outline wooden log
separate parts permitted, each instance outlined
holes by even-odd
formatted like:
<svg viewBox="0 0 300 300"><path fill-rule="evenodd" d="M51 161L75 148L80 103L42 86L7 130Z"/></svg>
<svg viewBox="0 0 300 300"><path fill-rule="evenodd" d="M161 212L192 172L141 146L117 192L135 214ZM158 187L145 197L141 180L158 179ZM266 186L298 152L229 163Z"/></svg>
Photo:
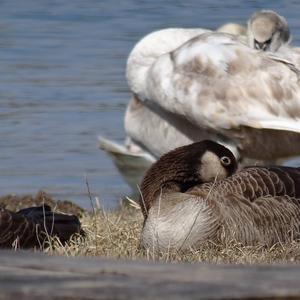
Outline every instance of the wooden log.
<svg viewBox="0 0 300 300"><path fill-rule="evenodd" d="M0 299L133 299L249 299L300 299L300 265L256 265L252 266L232 265L184 264L169 264L139 261L124 261L82 257L72 258L66 257L48 256L44 254L22 251L15 252L2 250L0 254Z"/></svg>

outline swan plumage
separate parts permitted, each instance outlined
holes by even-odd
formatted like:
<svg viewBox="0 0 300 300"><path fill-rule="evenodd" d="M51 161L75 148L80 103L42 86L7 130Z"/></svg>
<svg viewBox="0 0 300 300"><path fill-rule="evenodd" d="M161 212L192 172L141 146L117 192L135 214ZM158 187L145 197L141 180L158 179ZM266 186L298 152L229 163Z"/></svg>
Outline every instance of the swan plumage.
<svg viewBox="0 0 300 300"><path fill-rule="evenodd" d="M123 145L110 140L103 137L99 137L99 147L109 155L112 159L117 168L127 184L135 191L137 187L137 185L141 180L146 169L148 169L157 159L147 151L145 151L135 143L129 140Z"/></svg>
<svg viewBox="0 0 300 300"><path fill-rule="evenodd" d="M139 88L135 90L135 85L131 82L136 82L134 74L136 70L138 77L138 67L129 69L128 83L134 93L144 102L184 118L197 127L222 136L233 141L241 151L242 156L260 159L275 159L299 154L300 146L299 135L300 129L299 122L300 114L298 61L299 57L292 52L293 62L266 52L257 51L244 44L236 37L231 35L218 33L204 33L188 41L174 50L159 56L151 66L144 70L144 78L139 77ZM289 143L282 148L278 147L273 151L270 145L276 136L281 139L282 135ZM255 136L259 136L265 141L269 141L266 145L267 151L258 150L255 143L259 142ZM253 144L252 148L246 147L246 145Z"/></svg>
<svg viewBox="0 0 300 300"><path fill-rule="evenodd" d="M259 36L256 20L265 20L276 46L264 50L278 50L272 57L272 53L264 54L248 48L244 28L237 24L226 24L225 29L221 27L217 31L233 33L235 36L213 32L205 29L183 29L173 28L156 31L142 38L135 46L128 57L126 75L133 96L128 105L125 116L125 129L128 136L145 151L157 158L171 149L196 141L209 138L222 143L231 149L237 155L247 159L267 161L297 155L300 149L297 94L299 70L298 65L300 51L286 47L288 27L284 18L271 11L262 11L253 15L248 23L248 36ZM255 44L248 39L249 45L255 48ZM285 34L279 34L283 27ZM275 144L274 139L281 142Z"/></svg>
<svg viewBox="0 0 300 300"><path fill-rule="evenodd" d="M131 141L122 145L103 137L99 137L99 147L107 153L112 159L126 182L135 190L138 183L151 163L164 153L165 153L176 147L191 143L195 140L199 140L208 138L213 136L205 131L199 132L197 127L183 119L160 109L156 111L154 107L148 107L134 95L130 101L126 110L124 123L126 132ZM150 33L142 39L136 44L129 57L127 63L127 78L134 74L135 78L142 78L147 70L155 61L159 56L172 50L178 47L188 40L206 32L211 32L207 29L197 28L182 29L184 28L167 28ZM239 24L231 23L220 27L217 31L228 32L235 34L245 33L245 28ZM137 91L140 83L134 80L134 85ZM132 150L132 146L137 147L138 151ZM135 71L139 73L137 77Z"/></svg>

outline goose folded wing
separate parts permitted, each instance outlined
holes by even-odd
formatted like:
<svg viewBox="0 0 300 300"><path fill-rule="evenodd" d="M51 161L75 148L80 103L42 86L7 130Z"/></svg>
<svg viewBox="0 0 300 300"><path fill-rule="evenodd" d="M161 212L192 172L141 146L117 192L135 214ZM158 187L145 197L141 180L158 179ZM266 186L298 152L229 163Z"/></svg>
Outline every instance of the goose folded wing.
<svg viewBox="0 0 300 300"><path fill-rule="evenodd" d="M19 212L15 213L5 209L0 209L0 248L10 248L15 244L16 247L24 248L39 247L43 245L50 236L57 236L63 244L75 233L82 233L81 226L79 220L76 216L58 213L54 213L48 205L37 207L32 207L20 210Z"/></svg>
<svg viewBox="0 0 300 300"><path fill-rule="evenodd" d="M271 246L279 242L285 243L299 238L300 234L299 218L300 214L299 199L294 198L286 195L278 196L264 196L257 198L254 202L250 202L249 199L233 194L219 199L218 206L223 219L223 228L224 232L222 236L226 241L238 241L245 245L250 245L259 244Z"/></svg>

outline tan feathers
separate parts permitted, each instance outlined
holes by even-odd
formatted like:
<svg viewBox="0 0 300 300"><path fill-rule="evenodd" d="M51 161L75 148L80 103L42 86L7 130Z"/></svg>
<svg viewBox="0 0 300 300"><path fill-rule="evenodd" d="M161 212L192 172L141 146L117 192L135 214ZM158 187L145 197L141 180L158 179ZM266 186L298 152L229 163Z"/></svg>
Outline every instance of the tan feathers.
<svg viewBox="0 0 300 300"><path fill-rule="evenodd" d="M159 159L145 177L148 181L145 195L148 209L142 234L142 243L146 248L151 247L163 251L171 247L176 249L199 248L204 241L211 240L218 242L228 242L233 240L244 245L260 244L269 245L280 242L287 242L300 237L300 169L285 167L254 167L246 168L241 171L220 180L217 176L214 181L204 183L200 180L187 190L180 189L180 184L183 179L178 177L176 173L170 174L168 169L162 166ZM168 178L168 182L174 182L165 190L156 184L152 186L159 192L151 193L151 177L154 181L160 178ZM186 159L192 161L189 155L194 156L189 150L190 145L180 148L182 153L186 149ZM163 159L171 159L176 150L165 155ZM201 170L201 160L197 160L199 164L193 169ZM153 169L160 170L159 177L152 173ZM177 169L181 168L180 164L184 164L184 161L177 161ZM145 182L142 182L142 194L144 189ZM147 199L147 195L151 195L151 199ZM220 158L224 154L218 153ZM193 164L197 163L194 159Z"/></svg>

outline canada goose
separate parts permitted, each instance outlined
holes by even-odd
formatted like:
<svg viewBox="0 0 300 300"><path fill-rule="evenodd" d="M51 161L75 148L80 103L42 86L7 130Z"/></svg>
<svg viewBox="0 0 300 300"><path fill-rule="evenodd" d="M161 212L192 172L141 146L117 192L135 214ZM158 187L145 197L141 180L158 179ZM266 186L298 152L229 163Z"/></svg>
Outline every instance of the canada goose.
<svg viewBox="0 0 300 300"><path fill-rule="evenodd" d="M10 248L14 247L19 248L33 248L35 247L40 248L47 241L49 241L49 237L57 236L62 244L68 241L72 234L78 233L82 233L81 226L79 220L76 216L58 213L54 213L48 205L44 205L39 207L32 207L20 210L16 213L3 208L0 209L0 248Z"/></svg>
<svg viewBox="0 0 300 300"><path fill-rule="evenodd" d="M144 247L156 251L165 251L170 249L183 250L191 247L199 249L204 242L210 240L217 242L230 241L234 240L245 245L261 244L266 245L271 245L277 242L287 242L294 238L299 238L300 234L300 168L278 167L248 167L236 173L237 164L233 155L227 148L212 141L202 141L178 148L162 156L147 172L141 184L141 193L140 204L143 209L145 219L141 238L141 242Z"/></svg>
<svg viewBox="0 0 300 300"><path fill-rule="evenodd" d="M263 10L253 14L248 22L247 31L248 42L250 47L261 50L266 51L270 51L274 52L278 50L282 45L287 44L290 40L290 34L287 22L285 18L270 10Z"/></svg>

